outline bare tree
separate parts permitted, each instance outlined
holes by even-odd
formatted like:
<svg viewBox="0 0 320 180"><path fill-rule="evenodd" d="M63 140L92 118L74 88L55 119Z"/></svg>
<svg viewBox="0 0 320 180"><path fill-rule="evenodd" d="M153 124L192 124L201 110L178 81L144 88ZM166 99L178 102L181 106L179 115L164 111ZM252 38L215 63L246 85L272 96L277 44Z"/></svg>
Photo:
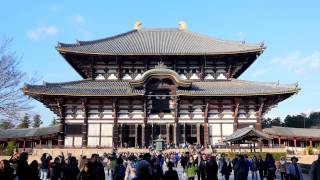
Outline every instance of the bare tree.
<svg viewBox="0 0 320 180"><path fill-rule="evenodd" d="M3 36L0 42L0 119L9 120L16 123L18 119L24 114L26 110L30 109L29 103L29 99L25 96L21 90L24 82L28 82L26 74L21 71L19 67L19 58L15 52L10 50L12 39L7 38Z"/></svg>

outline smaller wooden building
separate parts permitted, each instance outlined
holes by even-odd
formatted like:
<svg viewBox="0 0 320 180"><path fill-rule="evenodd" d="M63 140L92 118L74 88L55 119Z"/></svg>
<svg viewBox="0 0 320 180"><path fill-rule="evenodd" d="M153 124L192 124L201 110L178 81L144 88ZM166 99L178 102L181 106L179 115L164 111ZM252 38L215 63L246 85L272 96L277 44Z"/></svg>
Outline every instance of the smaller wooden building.
<svg viewBox="0 0 320 180"><path fill-rule="evenodd" d="M4 144L6 146L9 140L10 141L15 141L16 143L16 147L17 149L21 149L25 151L27 149L31 149L37 147L39 148L44 147L52 147L57 146L58 142L58 137L59 129L60 125L57 125L53 126L46 127L36 128L14 129L0 130L0 144Z"/></svg>
<svg viewBox="0 0 320 180"><path fill-rule="evenodd" d="M303 148L307 146L317 147L320 146L320 129L304 128L300 128L280 127L274 126L274 127L262 129L264 130L262 131L272 137L271 146L290 147L299 147Z"/></svg>

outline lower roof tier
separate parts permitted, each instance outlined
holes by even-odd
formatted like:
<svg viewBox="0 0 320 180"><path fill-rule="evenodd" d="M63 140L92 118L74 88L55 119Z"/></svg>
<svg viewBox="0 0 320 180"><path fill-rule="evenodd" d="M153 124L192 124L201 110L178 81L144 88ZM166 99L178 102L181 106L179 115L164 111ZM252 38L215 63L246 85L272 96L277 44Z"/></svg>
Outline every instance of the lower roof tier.
<svg viewBox="0 0 320 180"><path fill-rule="evenodd" d="M61 83L46 83L43 85L26 85L23 89L24 93L33 97L38 95L71 96L142 96L146 94L145 88L136 88L128 81L119 81L97 80L79 80L81 81L76 81ZM280 85L277 83L263 83L233 79L229 80L205 81L198 82L194 82L188 87L176 87L176 95L179 96L258 96L288 94L295 94L300 90L297 85Z"/></svg>

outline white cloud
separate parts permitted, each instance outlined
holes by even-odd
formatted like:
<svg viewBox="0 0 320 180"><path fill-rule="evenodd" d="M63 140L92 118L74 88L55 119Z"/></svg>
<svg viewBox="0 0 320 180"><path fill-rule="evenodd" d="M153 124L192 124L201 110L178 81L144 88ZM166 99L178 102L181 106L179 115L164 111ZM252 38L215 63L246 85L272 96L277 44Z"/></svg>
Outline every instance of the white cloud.
<svg viewBox="0 0 320 180"><path fill-rule="evenodd" d="M291 54L283 56L276 57L271 60L271 64L277 65L281 65L284 68L294 73L299 75L304 74L315 71L316 72L320 72L320 52L316 51L309 55L303 56L298 52L295 52Z"/></svg>
<svg viewBox="0 0 320 180"><path fill-rule="evenodd" d="M74 15L76 16L72 16L71 19L73 23L79 26L83 26L85 22L85 20L83 16L79 15Z"/></svg>
<svg viewBox="0 0 320 180"><path fill-rule="evenodd" d="M30 39L36 40L43 39L43 38L56 36L58 33L58 29L54 26L41 26L37 28L29 31L28 32L27 34Z"/></svg>

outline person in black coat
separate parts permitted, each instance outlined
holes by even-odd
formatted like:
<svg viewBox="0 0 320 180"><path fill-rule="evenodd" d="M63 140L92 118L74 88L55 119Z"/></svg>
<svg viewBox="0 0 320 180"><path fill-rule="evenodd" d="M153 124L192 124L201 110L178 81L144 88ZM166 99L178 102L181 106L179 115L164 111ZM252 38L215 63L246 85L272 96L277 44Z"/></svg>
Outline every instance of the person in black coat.
<svg viewBox="0 0 320 180"><path fill-rule="evenodd" d="M1 160L0 163L0 180L4 179L5 180L14 180L14 170L15 169L11 168L10 163L8 160Z"/></svg>
<svg viewBox="0 0 320 180"><path fill-rule="evenodd" d="M207 161L205 169L207 177L208 180L218 180L218 165L216 161L216 157L215 156L211 156L209 161Z"/></svg>
<svg viewBox="0 0 320 180"><path fill-rule="evenodd" d="M163 179L166 180L179 180L179 178L176 170L173 170L174 163L172 162L168 162L168 169L165 173Z"/></svg>
<svg viewBox="0 0 320 180"><path fill-rule="evenodd" d="M77 165L77 161L75 157L74 158L73 156L69 158L69 162L65 167L63 170L63 179L66 180L77 180L78 175L80 171Z"/></svg>
<svg viewBox="0 0 320 180"><path fill-rule="evenodd" d="M52 163L50 172L51 180L60 180L61 178L62 170L62 166L60 162L60 158L58 157L57 156L54 160L54 162Z"/></svg>
<svg viewBox="0 0 320 180"><path fill-rule="evenodd" d="M258 168L260 179L263 179L264 177L264 172L266 171L265 164L265 163L262 158L261 155L259 155L257 156L258 164Z"/></svg>
<svg viewBox="0 0 320 180"><path fill-rule="evenodd" d="M247 180L248 174L249 169L247 165L243 155L239 155L239 159L236 163L234 168L235 180Z"/></svg>
<svg viewBox="0 0 320 180"><path fill-rule="evenodd" d="M37 161L35 160L33 160L30 164L30 176L27 178L30 180L40 180L39 173L39 165Z"/></svg>
<svg viewBox="0 0 320 180"><path fill-rule="evenodd" d="M221 172L222 174L225 178L225 180L229 180L230 174L231 176L232 168L232 163L228 158L227 162L225 159L223 165Z"/></svg>
<svg viewBox="0 0 320 180"><path fill-rule="evenodd" d="M105 180L105 173L103 164L101 163L99 159L99 155L97 154L92 154L91 159L92 165L91 163L92 167L91 166L92 174L92 179L97 180Z"/></svg>
<svg viewBox="0 0 320 180"><path fill-rule="evenodd" d="M20 155L18 162L17 168L16 171L17 176L19 180L29 180L30 176L30 168L27 161L28 159L28 154L26 152L22 152Z"/></svg>

